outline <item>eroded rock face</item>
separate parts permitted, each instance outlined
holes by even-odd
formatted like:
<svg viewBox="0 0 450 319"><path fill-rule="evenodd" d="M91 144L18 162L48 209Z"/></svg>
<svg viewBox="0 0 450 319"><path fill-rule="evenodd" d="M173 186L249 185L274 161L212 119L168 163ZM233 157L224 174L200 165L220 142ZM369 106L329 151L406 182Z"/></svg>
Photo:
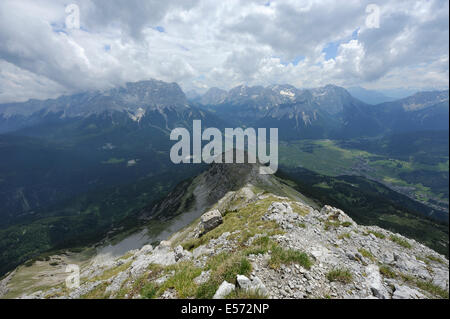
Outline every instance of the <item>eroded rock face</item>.
<svg viewBox="0 0 450 319"><path fill-rule="evenodd" d="M388 293L382 282L382 278L377 265L373 264L366 266L366 275L367 285L371 291L373 295L374 296L380 299L383 299L388 298Z"/></svg>
<svg viewBox="0 0 450 319"><path fill-rule="evenodd" d="M14 275L15 274L15 270L14 270L4 278L1 280L0 281L0 298L8 293L9 289L8 290L8 285L11 279Z"/></svg>
<svg viewBox="0 0 450 319"><path fill-rule="evenodd" d="M198 224L197 232L197 236L200 237L218 226L223 222L222 216L219 210L215 209L217 210L212 210L207 212L201 216L199 226Z"/></svg>
<svg viewBox="0 0 450 319"><path fill-rule="evenodd" d="M162 242L159 246L152 250L150 254L138 254L137 258L132 262L130 272L132 277L136 278L143 274L151 264L154 264L166 266L176 263L175 253L170 247L168 243Z"/></svg>
<svg viewBox="0 0 450 319"><path fill-rule="evenodd" d="M119 291L122 285L129 276L131 274L127 271L123 271L118 274L118 275L114 277L110 285L106 288L105 293L107 294L111 294L113 295Z"/></svg>
<svg viewBox="0 0 450 319"><path fill-rule="evenodd" d="M392 299L421 299L426 298L423 294L418 291L407 286L395 286L395 290L393 294Z"/></svg>
<svg viewBox="0 0 450 319"><path fill-rule="evenodd" d="M353 226L356 226L356 223L346 214L341 210L337 208L332 207L328 205L326 205L321 209L320 213L325 216L327 220L337 221L343 223L349 223Z"/></svg>

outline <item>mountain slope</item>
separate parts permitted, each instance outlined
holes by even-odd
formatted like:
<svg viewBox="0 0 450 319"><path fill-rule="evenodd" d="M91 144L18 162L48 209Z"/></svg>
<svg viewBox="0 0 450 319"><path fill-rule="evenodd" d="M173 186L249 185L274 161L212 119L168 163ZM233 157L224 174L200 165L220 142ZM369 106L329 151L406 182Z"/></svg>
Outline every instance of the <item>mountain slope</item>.
<svg viewBox="0 0 450 319"><path fill-rule="evenodd" d="M123 222L143 201L143 194L148 192L146 204L156 200L180 180L198 173L200 167L175 166L170 160L170 147L174 144L169 138L171 130L176 127L191 128L193 120L202 120L203 127L211 126L221 128L225 126L224 122L206 111L187 105L185 97L178 85L153 80L128 84L124 87L101 92L85 93L44 101L31 101L10 107L2 105L4 113L0 116L8 120L15 116L22 116L30 121L21 122L24 126L12 128L12 132L0 135L0 152L2 156L0 168L0 235L2 246L0 250L0 273L7 271L18 264L45 251L66 245L77 245L93 239L97 240L105 232ZM33 103L39 104L39 110L27 112ZM134 192L125 189L128 185Z"/></svg>
<svg viewBox="0 0 450 319"><path fill-rule="evenodd" d="M240 125L260 127L275 127L279 128L281 139L320 138L345 137L363 135L373 135L381 132L381 126L373 115L374 110L372 106L366 104L354 98L344 89L333 85L307 90L300 90L290 85L274 85L266 87L259 86L251 87L242 85L232 89L226 93L221 91L221 98L216 100L209 100L206 108L221 117L229 117L235 125ZM212 106L214 101L218 104Z"/></svg>
<svg viewBox="0 0 450 319"><path fill-rule="evenodd" d="M407 132L433 130L449 130L449 91L444 91L420 92L406 98L377 105L377 111L375 115L387 130L393 132Z"/></svg>
<svg viewBox="0 0 450 319"><path fill-rule="evenodd" d="M148 221L166 222L167 215L158 213L167 210L174 214L172 231L165 230L155 237L145 232L127 237L121 241L105 240L102 245L81 254L68 252L18 268L3 279L0 286L4 297L48 298L223 298L227 296L241 298L269 297L276 298L448 298L448 259L415 241L373 226L359 226L341 210L327 206L320 209L277 177L259 174L257 165L231 165L215 165L188 184L182 184L152 209L144 209L141 217ZM81 286L70 290L64 286L64 268L67 263L78 264L81 268ZM168 239L152 246L147 244L162 238ZM42 273L51 273L55 276L41 278ZM18 284L29 277L26 287Z"/></svg>
<svg viewBox="0 0 450 319"><path fill-rule="evenodd" d="M187 105L186 98L178 85L152 80L127 84L125 88L117 88L103 92L85 93L44 101L31 101L13 106L5 105L0 106L0 116L7 121L15 117L25 117L29 120L20 123L19 127L2 126L0 119L0 130L14 130L6 134L0 135L0 151L4 154L0 168L0 213L3 225L7 215L10 222L15 216L32 213L33 211L94 189L100 189L114 185L130 183L143 176L152 175L170 169L171 165L169 151L173 143L169 138L171 130L176 127L191 128L193 120L201 120L204 127L211 126L221 128L225 126L224 122L206 111ZM39 108L34 108L33 104L39 104Z"/></svg>

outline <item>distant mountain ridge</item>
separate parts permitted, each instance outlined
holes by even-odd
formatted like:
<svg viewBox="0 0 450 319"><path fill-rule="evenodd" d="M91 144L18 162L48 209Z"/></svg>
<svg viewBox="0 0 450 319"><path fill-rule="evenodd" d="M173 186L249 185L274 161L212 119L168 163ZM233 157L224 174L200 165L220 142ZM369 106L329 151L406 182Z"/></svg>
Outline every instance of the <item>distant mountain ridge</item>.
<svg viewBox="0 0 450 319"><path fill-rule="evenodd" d="M126 83L124 87L120 87L102 91L86 92L42 101L38 100L30 100L26 102L16 103L0 104L0 133L12 131L25 127L37 124L49 117L57 117L61 119L70 118L86 118L93 115L99 115L106 113L120 112L126 114L135 121L139 121L144 116L146 112L157 112L162 114L167 110L182 112L188 109L188 102L185 95L177 83L167 83L155 80L149 80L132 83Z"/></svg>
<svg viewBox="0 0 450 319"><path fill-rule="evenodd" d="M420 92L406 98L374 105L368 104L353 96L344 88L332 85L311 89L299 89L291 85L250 86L240 85L227 91L213 87L200 97L189 91L190 102L178 84L152 80L128 83L121 87L102 91L86 92L43 101L35 100L19 103L0 104L0 133L11 132L21 128L33 126L40 123L49 117L62 119L71 118L86 118L93 115L110 114L117 112L125 114L134 121L139 122L147 115L155 112L165 118L177 118L176 113L190 112L200 107L237 126L261 125L281 128L283 138L335 138L365 135L370 136L395 131L441 129L448 129L448 99L448 91Z"/></svg>
<svg viewBox="0 0 450 319"><path fill-rule="evenodd" d="M448 130L448 91L420 92L404 99L373 105L364 102L354 97L344 88L332 85L311 89L298 89L290 85L273 85L265 87L259 86L249 87L244 85L240 85L228 91L213 88L206 92L199 100L203 107L220 116L230 118L235 125L266 127L278 127L280 131L280 136L285 139L308 138L339 138L380 135L388 132L426 130Z"/></svg>
<svg viewBox="0 0 450 319"><path fill-rule="evenodd" d="M187 106L187 100L185 95L177 83L164 83L166 82L151 79L151 80L130 83L126 83L124 86L102 91L85 92L71 95L64 95L55 99L41 100L32 99L27 102L0 104L0 113L5 117L10 117L16 115L30 115L35 112L42 110L55 113L64 112L64 116L84 116L95 113L100 113L106 110L135 110L140 106L148 108L154 108L172 106Z"/></svg>

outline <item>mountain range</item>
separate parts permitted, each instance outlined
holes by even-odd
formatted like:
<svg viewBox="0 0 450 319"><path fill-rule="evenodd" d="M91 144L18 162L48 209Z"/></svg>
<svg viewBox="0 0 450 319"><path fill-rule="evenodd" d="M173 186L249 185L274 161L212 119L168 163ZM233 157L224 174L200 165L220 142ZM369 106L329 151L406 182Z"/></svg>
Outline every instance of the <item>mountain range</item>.
<svg viewBox="0 0 450 319"><path fill-rule="evenodd" d="M165 83L161 81L152 80L126 84L124 87L102 91L82 93L44 101L32 100L22 103L0 104L0 132L5 133L55 120L84 119L94 116L110 117L113 123L116 113L127 116L131 120L138 123L150 119L150 123L164 129L173 128L180 118L184 125L189 124L184 121L197 112L200 117L216 115L228 124L263 127L279 127L281 136L286 139L305 138L324 138L366 136L396 132L426 130L439 130L448 128L448 91L420 92L406 98L374 105L367 104L353 97L346 89L332 85L314 89L298 89L290 85L273 85L266 87L258 86L250 87L242 85L227 91L216 88L210 89L193 103L189 102L180 87L175 83ZM209 113L198 113L200 109Z"/></svg>
<svg viewBox="0 0 450 319"><path fill-rule="evenodd" d="M216 88L211 89L205 93L199 101L205 108L221 117L228 118L236 125L241 125L261 127L279 127L280 135L283 139L314 138L344 138L366 136L374 136L387 133L408 132L423 130L448 130L448 91L420 92L407 98L374 105L367 104L354 97L343 88L332 85L314 89L305 89L301 90L289 85L275 85L264 88L260 86L250 87L241 85L227 92Z"/></svg>

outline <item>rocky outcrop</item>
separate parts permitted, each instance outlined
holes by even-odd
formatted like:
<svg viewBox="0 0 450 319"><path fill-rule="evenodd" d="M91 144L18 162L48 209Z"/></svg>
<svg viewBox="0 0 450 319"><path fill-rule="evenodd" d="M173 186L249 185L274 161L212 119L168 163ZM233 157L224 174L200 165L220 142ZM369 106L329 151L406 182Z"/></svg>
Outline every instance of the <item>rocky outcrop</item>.
<svg viewBox="0 0 450 319"><path fill-rule="evenodd" d="M373 296L377 298L382 299L388 298L388 294L387 290L384 286L383 284L381 275L379 271L379 267L375 264L371 264L366 267L366 274L367 286L370 290L372 292Z"/></svg>
<svg viewBox="0 0 450 319"><path fill-rule="evenodd" d="M407 286L397 286L397 284L394 288L394 292L392 296L392 299L423 299L427 297L418 291Z"/></svg>
<svg viewBox="0 0 450 319"><path fill-rule="evenodd" d="M200 237L206 233L220 225L223 221L222 216L219 210L212 210L202 215L198 226L196 232L197 237Z"/></svg>
<svg viewBox="0 0 450 319"><path fill-rule="evenodd" d="M238 275L236 280L237 282L238 287L248 293L258 295L265 296L269 296L269 293L266 288L262 281L256 276L252 276L250 280L248 277L242 275Z"/></svg>
<svg viewBox="0 0 450 319"><path fill-rule="evenodd" d="M137 256L135 260L131 265L130 274L131 272L132 277L137 278L145 272L149 265L154 264L168 266L176 263L175 252L167 244L162 242L162 243L148 254L141 252Z"/></svg>
<svg viewBox="0 0 450 319"><path fill-rule="evenodd" d="M356 223L346 214L341 210L337 208L332 207L328 205L326 205L321 209L320 213L323 214L326 219L330 221L340 222L341 223L345 223L352 226L356 226Z"/></svg>
<svg viewBox="0 0 450 319"><path fill-rule="evenodd" d="M214 293L213 299L223 299L235 290L235 285L232 284L227 282L228 281L224 281L219 287L215 294Z"/></svg>

